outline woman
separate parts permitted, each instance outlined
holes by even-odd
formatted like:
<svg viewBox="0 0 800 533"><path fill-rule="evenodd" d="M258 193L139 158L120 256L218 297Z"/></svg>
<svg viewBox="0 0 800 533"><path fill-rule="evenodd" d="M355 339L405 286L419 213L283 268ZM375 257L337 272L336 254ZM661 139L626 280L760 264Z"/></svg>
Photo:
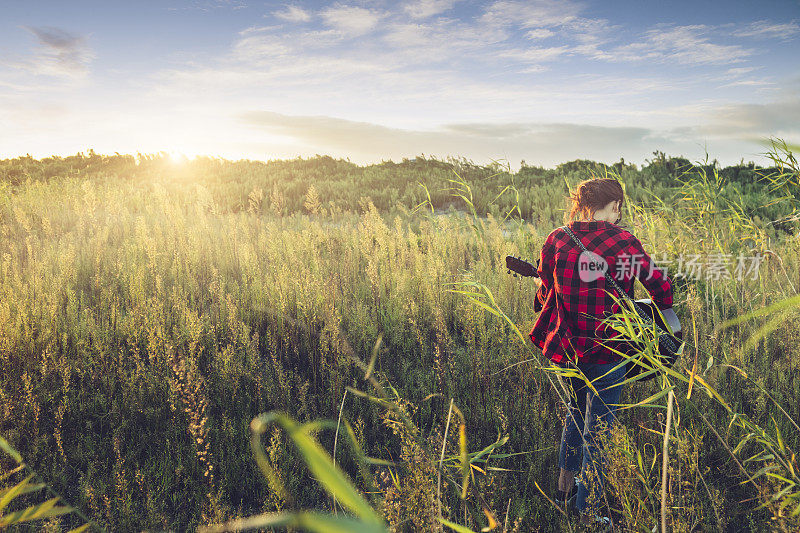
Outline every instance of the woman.
<svg viewBox="0 0 800 533"><path fill-rule="evenodd" d="M615 421L615 408L619 401L625 370L621 357L607 346L628 354L622 341L608 341L615 334L606 330L601 320L619 309L612 296L619 297L602 273L587 267L601 258L609 265L607 271L630 297L634 297L634 277L639 278L659 308L672 307L672 286L666 274L656 267L638 239L617 225L624 200L623 188L614 178L584 180L571 196L572 208L567 218L568 226L590 253L598 254L589 258L562 227L551 232L543 245L538 271L541 283L536 295L535 310L541 312L530 334L531 339L554 364L580 369L598 392L596 396L581 378L569 378L568 416L563 430L559 456L558 495L563 500L573 500L584 522L609 521L588 508L587 501L599 503L604 474L600 435ZM575 476L580 467L580 480L576 489Z"/></svg>

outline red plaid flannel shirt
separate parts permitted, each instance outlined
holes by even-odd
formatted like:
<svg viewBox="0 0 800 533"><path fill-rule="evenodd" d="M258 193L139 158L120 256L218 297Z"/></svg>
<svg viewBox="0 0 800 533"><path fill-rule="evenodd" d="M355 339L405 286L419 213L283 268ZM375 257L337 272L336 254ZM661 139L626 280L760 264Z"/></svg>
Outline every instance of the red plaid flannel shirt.
<svg viewBox="0 0 800 533"><path fill-rule="evenodd" d="M577 357L583 362L606 363L621 360L620 356L599 343L598 339L624 353L629 353L622 341L607 341L618 333L607 328L600 321L610 313L618 312L619 307L606 291L620 297L602 274L588 281L582 281L579 271L579 257L583 251L562 228L556 228L548 237L543 245L538 271L541 281L533 308L541 312L530 334L531 341L542 349L543 354L556 363L565 363L569 353L570 359ZM575 221L568 225L588 250L604 258L608 264L608 270L622 290L634 298L634 276L639 278L659 308L671 307L673 302L672 288L669 278L654 263L635 236L615 224L603 221Z"/></svg>

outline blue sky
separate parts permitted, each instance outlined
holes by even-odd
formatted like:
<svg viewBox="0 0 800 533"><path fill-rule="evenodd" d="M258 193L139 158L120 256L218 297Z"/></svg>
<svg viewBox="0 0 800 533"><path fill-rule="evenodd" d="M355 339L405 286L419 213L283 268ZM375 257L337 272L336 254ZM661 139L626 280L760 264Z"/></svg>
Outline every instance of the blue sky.
<svg viewBox="0 0 800 533"><path fill-rule="evenodd" d="M438 0L322 2L168 1L158 2L0 2L0 157L66 155L92 148L100 153L168 152L254 159L290 158L324 153L363 163L421 155L462 156L481 163L496 159L550 166L576 158L643 163L656 150L700 161L706 153L726 164L751 160L762 162L763 139L774 135L798 143L800 134L800 0L767 2L543 1L470 1Z"/></svg>

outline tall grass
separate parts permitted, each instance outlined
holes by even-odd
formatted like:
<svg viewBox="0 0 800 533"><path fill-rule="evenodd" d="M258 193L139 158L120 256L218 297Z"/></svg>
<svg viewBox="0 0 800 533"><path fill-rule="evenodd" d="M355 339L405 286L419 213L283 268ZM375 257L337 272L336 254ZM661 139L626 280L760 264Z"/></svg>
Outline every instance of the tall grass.
<svg viewBox="0 0 800 533"><path fill-rule="evenodd" d="M66 500L109 530L188 529L266 513L342 510L343 500L312 479L304 453L293 444L300 428L330 453L337 442L336 463L391 528L408 531L441 527L441 519L475 530L496 524L510 531L568 529L568 521L541 495L550 493L564 409L542 363L515 364L536 357L518 337L534 324L532 287L505 274L501 259L509 253L535 259L548 232L560 221L566 187L599 167L580 161L551 172L526 166L514 175L461 162L414 161L363 168L327 159L264 164L203 160L178 168L159 158L90 156L42 162L25 158L3 162L0 221L5 251L0 256L0 430ZM665 157L642 170L623 165L614 168L632 198L625 222L653 254L767 252L757 280L676 279L676 308L699 351L686 353L670 380L676 399L669 463L668 520L676 528L766 527L783 500L758 509L783 470L770 469L740 485L773 459L758 454L766 441L786 461L799 438L788 417L798 420L800 330L788 307L779 325L757 311L793 296L798 289L800 247L792 221L768 224L791 212L787 197L765 208L761 190L719 168L727 186L708 206L702 189L718 181L678 182L679 173ZM663 444L663 408L626 409L624 433L617 433L619 474L611 500L633 527L650 527L660 520L661 468L654 467ZM286 413L280 424L263 427L263 457L255 463L250 447L252 418L265 411ZM626 387L626 403L657 405L664 381ZM490 313L452 289L466 280L474 293L487 287L504 317ZM450 203L463 208L446 187L467 191L475 213L438 216ZM371 376L385 391L382 397L352 354L370 354L380 336ZM340 432L309 423L318 419L339 420ZM356 391L393 403L398 409L356 395ZM427 198L427 215L409 213ZM751 320L719 325L749 312ZM708 165L695 165L695 172L714 173ZM644 192L648 187L665 201L657 202ZM68 515L64 527L80 524Z"/></svg>

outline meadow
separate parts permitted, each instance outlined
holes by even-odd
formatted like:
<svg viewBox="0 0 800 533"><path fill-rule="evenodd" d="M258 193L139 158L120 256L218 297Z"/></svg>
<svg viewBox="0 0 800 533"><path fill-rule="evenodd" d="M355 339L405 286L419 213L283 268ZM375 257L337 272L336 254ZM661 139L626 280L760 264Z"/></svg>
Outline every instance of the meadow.
<svg viewBox="0 0 800 533"><path fill-rule="evenodd" d="M676 266L680 258L722 256L728 266L714 275L674 276L675 308L693 345L662 379L630 384L624 391L623 429L614 432L607 495L626 531L730 531L798 531L800 480L794 453L800 442L800 254L798 166L789 147L772 142L773 168L695 163L658 153L644 166L574 161L549 170L524 164L516 173L498 163L481 167L465 160L415 159L364 166L325 157L287 161L172 160L168 155L86 155L38 160L28 157L0 161L0 434L20 455L0 459L1 487L21 481L21 460L65 503L79 510L18 527L62 531L86 522L109 531L191 530L266 513L288 527L334 532L335 520L320 528L296 517L301 510L318 510L321 516L375 517L357 503L364 499L384 527L397 531L450 531L440 519L477 531L579 531L548 498L555 490L558 443L565 413L547 363L523 337L535 323L532 280L509 276L503 260L507 254L535 261L546 236L562 222L568 188L593 175L618 175L628 194L622 224L638 236L652 256ZM317 441L347 477L333 497L325 473L339 471L308 458ZM760 257L757 271L737 279L736 257ZM354 520L348 530L376 531ZM260 414L281 412L285 418L257 418ZM20 502L37 503L32 491Z"/></svg>

